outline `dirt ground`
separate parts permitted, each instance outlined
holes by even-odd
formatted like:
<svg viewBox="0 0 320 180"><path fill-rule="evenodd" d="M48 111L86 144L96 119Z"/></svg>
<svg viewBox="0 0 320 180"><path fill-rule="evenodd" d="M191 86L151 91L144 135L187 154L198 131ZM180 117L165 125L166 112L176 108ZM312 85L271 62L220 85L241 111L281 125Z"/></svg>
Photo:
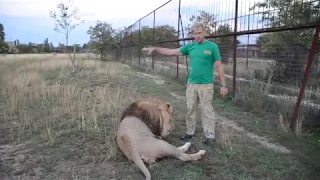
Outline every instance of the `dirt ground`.
<svg viewBox="0 0 320 180"><path fill-rule="evenodd" d="M144 178L137 167L127 161L117 147L114 139L121 111L133 100L150 96L156 96L172 103L175 108L175 118L176 129L167 141L179 147L183 142L178 139L185 129L185 120L186 108L184 96L185 85L163 76L147 73L135 68L115 62L103 62L81 58L77 62L76 72L71 73L70 62L66 57L49 55L45 56L32 56L0 57L0 179L25 179L96 179L139 180ZM242 180L261 179L319 179L319 165L317 165L315 152L319 152L319 140L310 137L302 140L293 141L291 136L280 134L274 125L242 111L232 105L227 98L221 98L216 92L213 105L219 116L217 124L217 145L213 148L206 147L201 143L202 133L201 122L199 118L196 137L192 141L190 152L195 152L201 149L207 149L207 155L201 161L185 163L175 159L164 158L149 167L151 173L154 180L184 179L189 180L199 179L203 180L210 179L229 180L238 179Z"/></svg>

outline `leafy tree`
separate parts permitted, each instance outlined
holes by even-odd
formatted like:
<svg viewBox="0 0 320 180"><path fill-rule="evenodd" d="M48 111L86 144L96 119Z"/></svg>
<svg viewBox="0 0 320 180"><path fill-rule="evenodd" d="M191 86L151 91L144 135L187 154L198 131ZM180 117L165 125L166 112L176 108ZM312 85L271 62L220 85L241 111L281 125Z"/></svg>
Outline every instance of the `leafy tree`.
<svg viewBox="0 0 320 180"><path fill-rule="evenodd" d="M294 30L283 32L270 33L262 35L257 39L257 43L261 45L263 51L269 55L272 56L276 63L273 70L273 80L281 83L296 82L301 79L304 69L305 60L313 38L314 30L312 29L305 29L301 30ZM260 8L277 9L278 11L277 15L275 15L274 11L264 11L261 21L268 22L268 27L291 26L313 22L316 22L320 20L318 15L319 11L319 2L314 1L313 3L309 2L304 2L301 0L264 0L266 1L257 3L250 9Z"/></svg>
<svg viewBox="0 0 320 180"><path fill-rule="evenodd" d="M231 53L233 50L234 39L233 36L229 36L227 37L223 37L213 38L212 40L216 42L219 46L222 62L227 63L228 63L228 59L232 56ZM224 25L219 25L216 32L216 35L222 35L231 34L233 33L231 28L229 24L222 24ZM240 42L238 39L235 43L240 44Z"/></svg>
<svg viewBox="0 0 320 180"><path fill-rule="evenodd" d="M48 38L46 38L43 43L43 52L50 52L50 47Z"/></svg>
<svg viewBox="0 0 320 180"><path fill-rule="evenodd" d="M217 24L215 20L215 15L204 11L200 11L199 10L200 14L199 16L192 15L190 19L189 17L189 21L192 23L187 25L186 29L188 33L188 36L191 37L192 35L192 26L197 23L200 23L204 25L205 29L208 34L209 35L213 35L215 32Z"/></svg>
<svg viewBox="0 0 320 180"><path fill-rule="evenodd" d="M177 33L177 32L174 27L167 25L160 25L162 26L157 26L153 31L153 27L146 26L142 26L140 30L131 31L130 27L123 31L122 32L121 45L124 46L138 45L147 44L154 42L160 42L168 40L176 39L178 38ZM170 43L162 43L157 45L160 46L164 46L170 48L178 47L176 42L172 42Z"/></svg>
<svg viewBox="0 0 320 180"><path fill-rule="evenodd" d="M17 48L20 44L20 41L18 39L14 41L15 46L17 46Z"/></svg>
<svg viewBox="0 0 320 180"><path fill-rule="evenodd" d="M5 41L5 34L3 25L0 23L0 42L3 41Z"/></svg>
<svg viewBox="0 0 320 180"><path fill-rule="evenodd" d="M54 50L54 46L52 42L50 42L49 45L50 52L52 52Z"/></svg>
<svg viewBox="0 0 320 180"><path fill-rule="evenodd" d="M138 44L139 41L141 45L149 42L158 42L175 39L178 39L178 37L176 29L174 27L167 25L162 25L160 26L155 27L154 32L154 38L153 35L153 28L150 28L147 26L142 27L140 31L140 40L139 37L139 31L137 31L133 32L133 36L134 44ZM165 46L169 48L172 48L177 47L177 43L175 42L170 42L172 43L167 43L162 45ZM161 44L158 45L161 46Z"/></svg>
<svg viewBox="0 0 320 180"><path fill-rule="evenodd" d="M82 47L82 49L87 49L88 48L88 44L86 43L84 43Z"/></svg>
<svg viewBox="0 0 320 180"><path fill-rule="evenodd" d="M50 13L50 17L54 19L55 21L55 26L54 30L57 32L63 33L65 36L66 41L66 45L63 47L68 47L68 44L69 36L74 29L79 25L85 21L83 19L82 21L78 15L78 8L74 7L73 5L73 1L71 0L67 0L67 2L65 3L59 3L56 8L57 8L57 11L51 10ZM73 72L75 69L75 58L74 60L70 54L69 54L72 64ZM65 53L68 50L64 49Z"/></svg>
<svg viewBox="0 0 320 180"><path fill-rule="evenodd" d="M24 54L27 53L35 53L36 51L36 47L35 43L33 43L29 42L28 44L24 43L19 43L17 46L17 47L19 50L19 52Z"/></svg>
<svg viewBox="0 0 320 180"><path fill-rule="evenodd" d="M2 41L0 41L0 54L4 54L8 52L9 48L8 44L6 42Z"/></svg>
<svg viewBox="0 0 320 180"><path fill-rule="evenodd" d="M141 45L151 44L153 42L161 42L174 39L178 39L178 35L177 32L174 27L167 25L159 25L161 26L156 26L153 30L153 27L145 26L141 26L140 31L138 30L140 29L134 30L132 31L131 27L126 28L126 29L119 34L121 35L116 37L120 38L120 42L121 46L135 46L136 44L136 47L124 48L122 48L122 52L126 51L130 51L130 54L134 54L134 56L138 56L141 52ZM175 48L179 45L178 44L177 42L172 42L168 43L161 43L157 44L157 46L170 48Z"/></svg>
<svg viewBox="0 0 320 180"><path fill-rule="evenodd" d="M106 56L107 50L117 46L116 45L115 38L114 38L116 34L116 30L112 28L111 24L110 24L106 22L97 21L95 26L90 26L89 30L87 32L88 35L90 35L90 47L99 51L101 55L101 60L106 59Z"/></svg>
<svg viewBox="0 0 320 180"><path fill-rule="evenodd" d="M0 23L0 53L3 54L8 52L9 48L8 44L5 42L5 34L3 25Z"/></svg>
<svg viewBox="0 0 320 180"><path fill-rule="evenodd" d="M190 19L189 17L190 23L186 28L187 31L189 36L192 36L192 28L195 24L199 23L203 24L208 35L221 35L232 34L232 30L229 24L222 24L218 26L216 22L215 15L204 11L200 11L200 15L199 16L195 16L193 15ZM232 35L227 37L211 38L207 39L209 40L217 43L219 47L222 59L222 62L227 63L230 56L230 54L233 48L233 39ZM237 44L241 43L237 39Z"/></svg>

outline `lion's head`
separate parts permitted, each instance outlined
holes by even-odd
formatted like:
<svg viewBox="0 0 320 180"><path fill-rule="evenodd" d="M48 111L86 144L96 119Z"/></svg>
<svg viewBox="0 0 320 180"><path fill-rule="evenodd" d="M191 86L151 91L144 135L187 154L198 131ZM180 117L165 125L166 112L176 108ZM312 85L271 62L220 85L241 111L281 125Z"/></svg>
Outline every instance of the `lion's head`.
<svg viewBox="0 0 320 180"><path fill-rule="evenodd" d="M155 135L159 136L164 137L168 135L174 130L173 113L174 111L172 105L169 103L165 103L158 99L149 99L147 100L139 100L132 103L126 108L122 114L121 119L121 121L126 117L130 116L138 118L142 120L150 129Z"/></svg>

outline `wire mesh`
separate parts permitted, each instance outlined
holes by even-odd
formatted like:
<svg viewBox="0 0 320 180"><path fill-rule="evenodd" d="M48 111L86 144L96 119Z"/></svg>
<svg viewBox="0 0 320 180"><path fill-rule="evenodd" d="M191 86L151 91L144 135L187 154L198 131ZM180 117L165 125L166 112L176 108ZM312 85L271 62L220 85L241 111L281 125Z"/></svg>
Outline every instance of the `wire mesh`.
<svg viewBox="0 0 320 180"><path fill-rule="evenodd" d="M223 62L224 62L227 81L231 86L233 79L239 87L254 81L258 81L268 85L268 96L273 99L290 101L295 102L302 82L313 36L315 29L320 21L320 0L218 0L214 1L208 0L171 0L164 5L142 18L122 32L120 59L135 65L161 72L180 79L185 82L191 69L189 57L183 56L179 57L157 56L147 56L141 52L141 48L147 46L154 46L170 48L178 48L192 41L192 26L196 23L202 23L208 33L207 39L218 44ZM319 103L319 87L320 72L319 59L319 51L314 59L309 80L306 87L305 99L303 106L307 104L320 110ZM237 71L233 74L235 66ZM236 59L236 66L233 65Z"/></svg>

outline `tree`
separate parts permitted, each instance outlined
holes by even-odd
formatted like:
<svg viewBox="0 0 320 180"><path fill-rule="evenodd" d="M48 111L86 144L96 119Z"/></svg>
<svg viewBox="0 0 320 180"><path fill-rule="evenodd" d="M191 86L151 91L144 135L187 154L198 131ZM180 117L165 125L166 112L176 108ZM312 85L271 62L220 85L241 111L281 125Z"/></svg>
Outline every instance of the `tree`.
<svg viewBox="0 0 320 180"><path fill-rule="evenodd" d="M200 14L199 16L194 16L194 15L190 18L189 19L191 23L190 25L189 23L186 29L190 38L192 35L192 26L197 23L200 23L204 25L205 29L209 36L210 35L214 35L217 23L216 23L215 19L215 15L204 11L200 11L199 10Z"/></svg>
<svg viewBox="0 0 320 180"><path fill-rule="evenodd" d="M190 19L189 17L190 23L187 27L186 29L190 37L192 34L192 26L193 26L198 23L203 24L208 35L223 35L232 34L232 30L229 24L222 24L218 26L216 22L215 15L204 11L200 11L200 15L199 16L195 16L193 15ZM227 63L230 56L230 54L233 48L233 37L231 36L226 36L228 37L211 38L207 39L209 40L217 43L219 46L222 62ZM237 44L241 43L237 39Z"/></svg>
<svg viewBox="0 0 320 180"><path fill-rule="evenodd" d="M153 29L153 27L151 28L148 26L143 26L140 28L140 32L139 30L131 31L130 27L123 31L122 32L121 45L124 46L128 46L146 44L153 42L159 42L168 40L177 39L178 37L177 32L174 27L167 25L160 25L162 26L158 26ZM168 43L158 44L164 46L171 48L177 47L177 43L175 42L170 42L172 43Z"/></svg>
<svg viewBox="0 0 320 180"><path fill-rule="evenodd" d="M14 41L15 46L17 46L17 48L20 44L20 41L18 39Z"/></svg>
<svg viewBox="0 0 320 180"><path fill-rule="evenodd" d="M139 37L139 31L135 31L133 34L134 38L134 43L139 42L143 44L147 43L148 42L158 42L175 39L178 39L178 35L176 30L174 27L167 25L163 25L155 27L154 32L154 38L153 35L153 28L143 27L141 28L140 33L140 40ZM175 42L170 42L172 43L168 43L162 44L162 46L165 46L169 48L175 48L177 47L177 43ZM160 43L159 46L161 46L161 45Z"/></svg>
<svg viewBox="0 0 320 180"><path fill-rule="evenodd" d="M50 42L49 47L51 53L54 49L54 46L52 42Z"/></svg>
<svg viewBox="0 0 320 180"><path fill-rule="evenodd" d="M2 41L0 41L0 54L4 54L8 52L9 48L8 44L6 42Z"/></svg>
<svg viewBox="0 0 320 180"><path fill-rule="evenodd" d="M65 35L66 43L65 47L68 47L68 44L69 36L74 29L79 25L85 21L83 19L82 21L78 15L78 10L77 8L73 6L73 4L72 0L67 0L67 2L65 3L59 3L56 8L57 8L57 11L50 10L50 17L54 19L55 21L55 25L54 30L57 32L63 33ZM75 69L75 59L73 59L69 52L69 54L72 64L73 72ZM64 50L66 53L66 48Z"/></svg>
<svg viewBox="0 0 320 180"><path fill-rule="evenodd" d="M159 25L161 26L156 26L155 28L147 26L141 26L140 31L138 30L140 29L134 30L132 30L132 27L125 28L121 33L116 37L120 39L119 43L123 46L134 46L136 47L124 48L123 48L121 52L129 50L131 55L132 53L134 56L138 56L141 52L141 46L137 46L139 45L143 45L150 44L153 42L161 42L174 39L178 39L178 35L177 32L174 27L167 25ZM157 46L171 48L177 48L178 45L177 42L171 42L167 43L161 43L157 44Z"/></svg>
<svg viewBox="0 0 320 180"><path fill-rule="evenodd" d="M84 43L82 47L82 49L87 49L88 48L88 44L86 43Z"/></svg>
<svg viewBox="0 0 320 180"><path fill-rule="evenodd" d="M5 41L5 34L3 25L0 23L0 42L3 41Z"/></svg>
<svg viewBox="0 0 320 180"><path fill-rule="evenodd" d="M261 45L263 51L274 58L276 64L272 70L273 72L272 80L282 83L294 82L295 83L301 79L304 69L305 61L312 39L314 33L314 29L304 29L302 30L293 30L284 32L270 33L262 35L257 39L257 43ZM268 22L268 27L291 26L313 22L316 22L320 20L317 15L319 10L319 1L309 2L304 2L301 0L264 0L266 1L257 3L250 9L261 8L276 9L280 11L275 15L274 11L269 10L264 12L261 21Z"/></svg>
<svg viewBox="0 0 320 180"><path fill-rule="evenodd" d="M2 54L7 53L9 49L9 45L5 42L5 34L3 25L0 23L0 53Z"/></svg>
<svg viewBox="0 0 320 180"><path fill-rule="evenodd" d="M46 52L50 52L50 47L48 38L46 38L43 43L43 50L41 51Z"/></svg>
<svg viewBox="0 0 320 180"><path fill-rule="evenodd" d="M90 35L90 47L99 51L101 55L101 59L103 60L107 58L106 57L107 50L112 48L116 47L115 37L116 33L116 30L112 28L111 24L110 24L106 22L97 21L95 26L90 26L88 31L87 32L88 35Z"/></svg>

